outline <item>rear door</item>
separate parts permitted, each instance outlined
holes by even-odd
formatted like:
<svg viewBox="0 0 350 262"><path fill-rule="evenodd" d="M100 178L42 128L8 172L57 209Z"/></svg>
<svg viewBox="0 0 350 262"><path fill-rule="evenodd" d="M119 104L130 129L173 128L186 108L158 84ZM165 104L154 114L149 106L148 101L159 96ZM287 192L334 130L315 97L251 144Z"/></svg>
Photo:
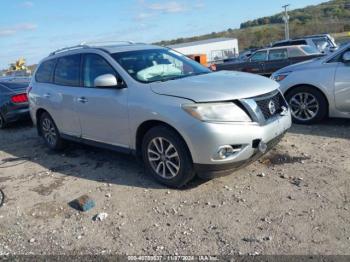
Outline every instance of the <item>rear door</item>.
<svg viewBox="0 0 350 262"><path fill-rule="evenodd" d="M267 62L268 53L267 50L263 50L265 51L259 51L253 54L246 64L245 68L241 71L243 71L256 74L264 74L265 67L265 63Z"/></svg>
<svg viewBox="0 0 350 262"><path fill-rule="evenodd" d="M81 129L79 119L75 107L75 98L81 91L80 75L81 63L81 54L71 55L58 58L53 79L53 84L50 89L43 96L49 101L50 109L49 111L52 115L56 124L61 132L70 135L80 137L81 135Z"/></svg>
<svg viewBox="0 0 350 262"><path fill-rule="evenodd" d="M105 58L97 54L85 54L83 60L83 85L84 87L76 97L77 105L77 110L79 117L82 130L82 137L86 139L126 148L129 147L129 127L127 102L128 92L127 88L108 87L104 88L94 86L94 80L99 76L107 74L113 74L117 79L121 79L118 74Z"/></svg>
<svg viewBox="0 0 350 262"><path fill-rule="evenodd" d="M264 75L270 76L272 74L278 70L285 67L289 65L288 53L287 48L282 48L280 49L274 49L269 51L268 60L265 64Z"/></svg>

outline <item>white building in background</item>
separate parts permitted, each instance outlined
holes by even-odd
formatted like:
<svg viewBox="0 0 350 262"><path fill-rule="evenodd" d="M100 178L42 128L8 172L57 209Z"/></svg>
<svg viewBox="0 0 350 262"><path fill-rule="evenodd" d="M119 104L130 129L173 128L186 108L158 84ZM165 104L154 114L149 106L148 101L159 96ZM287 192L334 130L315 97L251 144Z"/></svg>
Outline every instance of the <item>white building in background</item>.
<svg viewBox="0 0 350 262"><path fill-rule="evenodd" d="M232 57L235 57L239 55L239 51L238 40L231 38L215 38L206 40L191 42L180 44L173 45L167 46L185 55L204 54L207 56L208 63L218 61Z"/></svg>

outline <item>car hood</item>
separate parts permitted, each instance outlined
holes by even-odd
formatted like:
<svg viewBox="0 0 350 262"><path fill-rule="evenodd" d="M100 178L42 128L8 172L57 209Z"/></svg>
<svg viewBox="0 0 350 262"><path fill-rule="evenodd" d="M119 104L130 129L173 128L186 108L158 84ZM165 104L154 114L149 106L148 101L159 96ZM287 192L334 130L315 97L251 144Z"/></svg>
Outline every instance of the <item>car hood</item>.
<svg viewBox="0 0 350 262"><path fill-rule="evenodd" d="M218 72L190 77L164 82L159 82L151 83L151 87L152 91L158 94L186 98L198 102L205 102L226 101L245 98L255 97L276 90L279 86L277 83L267 78L260 76L246 73L225 71Z"/></svg>

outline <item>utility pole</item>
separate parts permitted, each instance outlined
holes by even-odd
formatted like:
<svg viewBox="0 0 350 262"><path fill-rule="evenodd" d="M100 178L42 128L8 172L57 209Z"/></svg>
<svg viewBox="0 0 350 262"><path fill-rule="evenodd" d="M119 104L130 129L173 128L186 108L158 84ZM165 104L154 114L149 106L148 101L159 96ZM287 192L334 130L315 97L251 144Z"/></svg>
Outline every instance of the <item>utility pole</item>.
<svg viewBox="0 0 350 262"><path fill-rule="evenodd" d="M285 23L285 39L288 40L290 39L289 24L289 18L290 18L288 14L288 7L291 5L289 4L285 5L281 7L284 8L284 14L283 19Z"/></svg>

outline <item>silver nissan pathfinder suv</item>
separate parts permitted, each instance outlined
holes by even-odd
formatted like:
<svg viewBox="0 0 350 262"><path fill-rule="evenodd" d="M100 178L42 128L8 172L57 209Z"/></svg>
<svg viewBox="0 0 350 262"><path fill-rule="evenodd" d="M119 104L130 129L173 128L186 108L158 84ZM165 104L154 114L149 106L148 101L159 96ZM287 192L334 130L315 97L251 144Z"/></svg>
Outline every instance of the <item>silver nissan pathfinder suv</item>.
<svg viewBox="0 0 350 262"><path fill-rule="evenodd" d="M196 174L207 179L220 175L227 174L258 158L276 144L291 125L291 117L290 110L275 81L259 76L237 72L213 72L174 50L158 46L127 42L115 44L84 44L59 50L52 53L39 64L28 90L31 116L47 146L54 150L62 148L64 141L71 140L111 149L127 153L133 153L143 160L146 170L160 182L170 187L181 187L190 181Z"/></svg>

